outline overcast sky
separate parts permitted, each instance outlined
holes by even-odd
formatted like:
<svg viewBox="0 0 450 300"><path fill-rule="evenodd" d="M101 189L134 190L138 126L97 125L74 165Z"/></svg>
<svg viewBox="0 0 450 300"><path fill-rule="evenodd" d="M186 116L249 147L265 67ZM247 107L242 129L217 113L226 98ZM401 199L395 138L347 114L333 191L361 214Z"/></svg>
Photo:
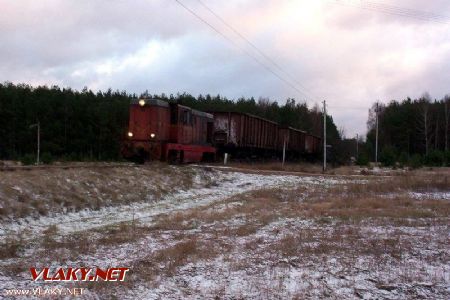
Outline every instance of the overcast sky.
<svg viewBox="0 0 450 300"><path fill-rule="evenodd" d="M350 6L364 1L339 0L350 5L338 5L329 0L202 0L275 62L284 72L260 55L217 19L196 0L179 0L232 40L232 44L196 18L173 0L13 0L0 0L0 81L37 85L46 84L81 89L85 86L93 90L112 88L138 94L148 89L150 93L165 93L218 94L234 99L241 96L266 97L283 104L289 96L312 105L326 98L338 127L343 127L347 136L366 132L367 110L377 98L382 102L409 97L419 97L426 91L434 98L441 98L450 92L450 21L438 22L424 21ZM399 0L387 2L392 5L450 16L450 0ZM296 87L297 91L256 62L247 52Z"/></svg>

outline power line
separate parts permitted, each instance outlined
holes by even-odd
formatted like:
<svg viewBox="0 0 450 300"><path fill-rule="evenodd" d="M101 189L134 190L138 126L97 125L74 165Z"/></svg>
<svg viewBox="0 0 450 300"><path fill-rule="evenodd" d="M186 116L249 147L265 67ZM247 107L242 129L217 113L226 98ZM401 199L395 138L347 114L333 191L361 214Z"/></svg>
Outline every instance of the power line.
<svg viewBox="0 0 450 300"><path fill-rule="evenodd" d="M309 96L295 86L290 82L275 72L269 67L262 62L251 53L246 50L246 49L241 47L236 43L211 24L191 9L178 0L175 0L176 4L177 3L190 13L209 27L222 37L239 49L242 51L260 65L275 76L300 94L304 97L308 97Z"/></svg>
<svg viewBox="0 0 450 300"><path fill-rule="evenodd" d="M323 104L323 172L327 171L326 170L326 162L327 149L326 144L327 146L326 139L327 135L326 134L326 118L327 114L326 109L326 102L324 99Z"/></svg>
<svg viewBox="0 0 450 300"><path fill-rule="evenodd" d="M302 88L302 89L307 91L312 98L315 98L309 90L308 88L307 88L299 82L298 82L296 78L286 71L275 61L253 43L236 29L236 28L231 25L223 18L219 15L202 1L201 0L197 0L201 5L213 15L222 23L233 32L243 40L249 45L260 55L269 62L277 69L292 80L296 84Z"/></svg>
<svg viewBox="0 0 450 300"><path fill-rule="evenodd" d="M378 8L392 12L403 14L405 16L421 19L425 21L431 21L440 22L448 24L450 20L450 16L441 15L429 12L421 11L413 9L382 3L371 1L364 1L362 4L372 8Z"/></svg>
<svg viewBox="0 0 450 300"><path fill-rule="evenodd" d="M419 19L423 21L433 21L441 23L450 23L447 21L450 21L449 17L432 13L425 12L397 6L369 1L362 1L358 3L347 2L343 2L339 0L334 0L336 1L331 1L332 3L344 6L360 8L370 10L377 11L390 14Z"/></svg>
<svg viewBox="0 0 450 300"><path fill-rule="evenodd" d="M362 1L358 3L345 2L338 0L328 0L330 3L343 6L363 9L393 15L404 17L417 19L423 21L429 21L444 24L450 24L450 17L422 11L391 5L377 2L369 1Z"/></svg>

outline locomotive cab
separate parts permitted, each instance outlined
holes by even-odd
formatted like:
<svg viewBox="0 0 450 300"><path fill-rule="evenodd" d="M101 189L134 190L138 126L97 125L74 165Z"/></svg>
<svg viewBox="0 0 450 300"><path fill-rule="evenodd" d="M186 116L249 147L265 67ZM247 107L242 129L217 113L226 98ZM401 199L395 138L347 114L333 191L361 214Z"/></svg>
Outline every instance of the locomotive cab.
<svg viewBox="0 0 450 300"><path fill-rule="evenodd" d="M215 155L216 149L212 145L212 135L214 122L213 115L193 109L183 105L172 103L174 104L170 104L171 112L171 119L169 144L167 144L167 160L171 161L194 162L205 160L213 160Z"/></svg>
<svg viewBox="0 0 450 300"><path fill-rule="evenodd" d="M211 146L211 138L213 129L213 116L209 114L192 109L186 106L174 103L170 104L163 100L146 98L135 100L131 103L130 110L129 130L127 139L122 150L124 157L139 161L140 162L156 159L161 160L167 160L170 162L197 162L208 159L213 159L215 154L215 148Z"/></svg>
<svg viewBox="0 0 450 300"><path fill-rule="evenodd" d="M162 145L169 140L170 108L168 103L158 99L142 98L133 100L130 107L129 129L127 135L127 140L124 146L123 153L125 157L134 159L139 161L156 159L160 159L163 154L163 150Z"/></svg>

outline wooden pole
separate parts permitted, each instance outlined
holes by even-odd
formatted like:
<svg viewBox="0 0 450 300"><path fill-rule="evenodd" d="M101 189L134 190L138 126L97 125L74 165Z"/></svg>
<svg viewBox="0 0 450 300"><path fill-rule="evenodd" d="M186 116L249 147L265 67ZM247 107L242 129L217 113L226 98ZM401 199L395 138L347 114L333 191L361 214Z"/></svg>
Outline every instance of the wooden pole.
<svg viewBox="0 0 450 300"><path fill-rule="evenodd" d="M327 171L326 170L326 133L326 101L323 101L323 172Z"/></svg>
<svg viewBox="0 0 450 300"><path fill-rule="evenodd" d="M38 122L37 125L37 165L41 164L40 163L40 122Z"/></svg>
<svg viewBox="0 0 450 300"><path fill-rule="evenodd" d="M375 162L378 163L378 126L379 128L378 121L378 101L376 104L376 137L375 154Z"/></svg>

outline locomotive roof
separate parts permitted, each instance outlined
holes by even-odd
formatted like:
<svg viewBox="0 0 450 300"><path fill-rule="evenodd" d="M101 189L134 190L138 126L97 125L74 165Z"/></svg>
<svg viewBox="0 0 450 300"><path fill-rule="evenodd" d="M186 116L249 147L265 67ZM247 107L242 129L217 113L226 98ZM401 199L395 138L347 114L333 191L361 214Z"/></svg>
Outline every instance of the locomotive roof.
<svg viewBox="0 0 450 300"><path fill-rule="evenodd" d="M143 99L144 100L146 101L146 104L154 106L169 107L169 103L163 100L155 98L136 98L131 100L131 104L139 104L139 101Z"/></svg>
<svg viewBox="0 0 450 300"><path fill-rule="evenodd" d="M139 101L143 99L146 103L146 105L157 106L159 106L169 108L170 106L169 102L165 100L154 98L134 98L136 99L132 99L131 104L139 104ZM187 106L185 106L181 104L175 104L175 105L191 110L193 114L197 116L206 118L213 119L213 115L209 113L193 109Z"/></svg>

